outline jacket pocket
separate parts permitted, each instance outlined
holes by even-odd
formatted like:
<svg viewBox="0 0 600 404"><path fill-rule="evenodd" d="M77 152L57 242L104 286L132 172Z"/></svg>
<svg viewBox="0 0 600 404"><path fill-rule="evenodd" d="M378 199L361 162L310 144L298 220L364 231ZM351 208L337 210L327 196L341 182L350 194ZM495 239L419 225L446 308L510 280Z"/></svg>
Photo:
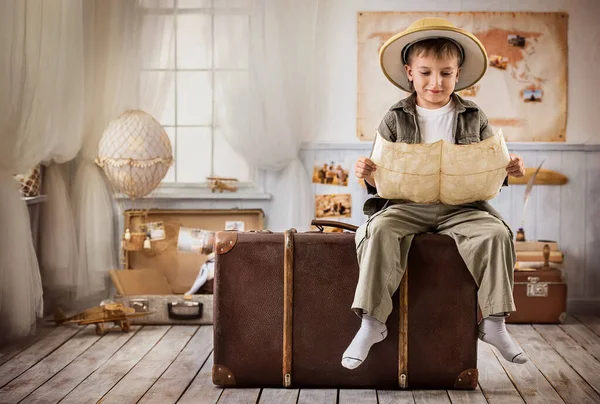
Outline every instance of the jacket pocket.
<svg viewBox="0 0 600 404"><path fill-rule="evenodd" d="M457 136L456 140L456 144L463 144L463 145L467 144L471 144L480 142L480 138L479 135L464 135L462 136Z"/></svg>

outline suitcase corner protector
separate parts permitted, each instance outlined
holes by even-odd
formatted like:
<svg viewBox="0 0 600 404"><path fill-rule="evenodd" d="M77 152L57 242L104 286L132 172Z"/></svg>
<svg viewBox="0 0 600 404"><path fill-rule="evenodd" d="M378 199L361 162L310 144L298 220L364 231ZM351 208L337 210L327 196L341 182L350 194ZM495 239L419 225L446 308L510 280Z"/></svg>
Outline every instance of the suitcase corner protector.
<svg viewBox="0 0 600 404"><path fill-rule="evenodd" d="M216 233L215 238L214 245L216 254L220 255L225 254L230 251L234 247L237 242L237 231L220 231Z"/></svg>
<svg viewBox="0 0 600 404"><path fill-rule="evenodd" d="M454 389L469 390L473 390L477 387L478 381L478 369L468 369L460 373L456 379L454 385Z"/></svg>
<svg viewBox="0 0 600 404"><path fill-rule="evenodd" d="M212 368L212 380L214 385L219 386L235 386L236 384L235 378L231 371L227 368L222 365L214 364Z"/></svg>

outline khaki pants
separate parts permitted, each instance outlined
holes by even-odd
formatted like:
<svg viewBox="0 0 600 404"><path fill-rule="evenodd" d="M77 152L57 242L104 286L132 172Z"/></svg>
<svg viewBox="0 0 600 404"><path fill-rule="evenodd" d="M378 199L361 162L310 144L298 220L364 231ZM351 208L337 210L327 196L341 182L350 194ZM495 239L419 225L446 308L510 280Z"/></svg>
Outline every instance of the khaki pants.
<svg viewBox="0 0 600 404"><path fill-rule="evenodd" d="M456 205L403 203L393 204L371 216L368 221L357 229L356 236L357 254L360 268L359 279L352 308L359 316L364 313L368 314L385 323L392 310L392 296L398 288L406 267L409 249L414 235L419 233L434 232L452 237L456 243L460 254L478 286L478 302L484 318L492 314L515 311L513 296L513 271L516 258L511 233L504 222L485 211L477 209L475 204Z"/></svg>

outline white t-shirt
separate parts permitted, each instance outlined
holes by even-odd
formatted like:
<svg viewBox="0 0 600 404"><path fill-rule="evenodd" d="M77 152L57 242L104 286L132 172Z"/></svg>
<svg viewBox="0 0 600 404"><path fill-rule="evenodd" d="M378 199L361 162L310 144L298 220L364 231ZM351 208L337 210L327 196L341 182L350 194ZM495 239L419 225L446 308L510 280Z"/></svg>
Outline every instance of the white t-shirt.
<svg viewBox="0 0 600 404"><path fill-rule="evenodd" d="M418 123L423 143L433 143L442 139L454 144L452 133L454 120L454 114L455 106L452 97L449 102L445 106L433 110L416 106Z"/></svg>

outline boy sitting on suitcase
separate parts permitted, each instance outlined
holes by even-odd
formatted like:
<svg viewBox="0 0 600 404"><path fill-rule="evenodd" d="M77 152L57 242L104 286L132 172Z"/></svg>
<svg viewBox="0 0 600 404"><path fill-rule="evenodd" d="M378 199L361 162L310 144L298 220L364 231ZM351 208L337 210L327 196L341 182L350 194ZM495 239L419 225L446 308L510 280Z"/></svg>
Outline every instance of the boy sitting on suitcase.
<svg viewBox="0 0 600 404"><path fill-rule="evenodd" d="M484 318L478 326L480 339L496 347L507 360L521 364L527 361L526 356L511 338L505 327L504 317L516 309L513 300L513 270L515 262L515 253L511 230L498 213L485 201L461 205L421 204L404 201L387 200L376 196L366 201L365 212L370 219L356 231L356 244L360 270L359 279L352 308L362 319L360 329L343 355L342 365L352 370L365 360L372 345L385 339L387 335L386 321L392 310L392 296L398 288L406 267L409 247L414 235L419 233L434 232L452 237L455 241L459 251L478 286L478 302ZM380 49L380 64L387 78L398 87L412 94L391 107L379 125L378 132L386 141L412 143L432 143L443 139L452 143L463 144L478 142L493 135L485 114L475 103L463 99L453 92L475 85L485 73L487 66L487 55L483 46L476 37L441 18L425 18L412 24L407 30L392 37ZM356 177L365 179L369 194L377 193L373 175L377 167L368 157L360 157L355 166ZM506 169L508 175L520 178L524 175L523 161L519 156L511 155L511 160Z"/></svg>

